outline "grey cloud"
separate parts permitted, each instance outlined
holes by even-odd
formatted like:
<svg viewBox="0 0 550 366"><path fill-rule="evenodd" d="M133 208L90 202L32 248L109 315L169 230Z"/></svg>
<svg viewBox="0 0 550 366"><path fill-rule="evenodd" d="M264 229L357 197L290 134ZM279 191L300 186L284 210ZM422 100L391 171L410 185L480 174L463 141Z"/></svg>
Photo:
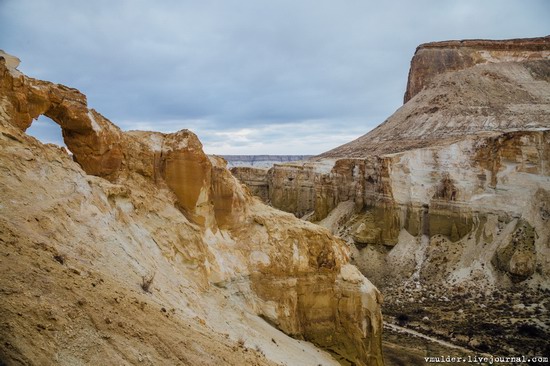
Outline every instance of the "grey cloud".
<svg viewBox="0 0 550 366"><path fill-rule="evenodd" d="M326 135L342 129L367 131L390 115L401 104L410 60L418 44L436 40L474 38L505 38L538 36L548 34L547 15L550 9L547 1L474 1L439 1L433 0L380 2L355 0L342 2L324 0L282 1L239 0L235 1L134 1L5 0L0 3L0 47L22 58L21 70L32 76L73 86L87 94L90 105L126 129L142 126L156 126L166 131L185 127L202 129L207 134L200 137L208 140L213 133L248 128L262 129L271 126L305 124L313 120L326 122L318 126Z"/></svg>

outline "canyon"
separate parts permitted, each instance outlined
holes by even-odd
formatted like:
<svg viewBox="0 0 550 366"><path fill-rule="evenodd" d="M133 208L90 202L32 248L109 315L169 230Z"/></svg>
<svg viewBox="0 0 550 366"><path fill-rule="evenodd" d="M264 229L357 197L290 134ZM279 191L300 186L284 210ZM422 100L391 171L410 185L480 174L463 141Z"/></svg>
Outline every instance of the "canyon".
<svg viewBox="0 0 550 366"><path fill-rule="evenodd" d="M327 228L348 243L354 263L384 294L383 314L387 322L447 341L470 350L498 354L549 354L550 322L550 60L550 37L501 41L475 40L438 42L419 45L412 60L403 106L379 126L358 139L302 162L277 164L265 173L249 168L233 168L233 173L257 195L274 207Z"/></svg>
<svg viewBox="0 0 550 366"><path fill-rule="evenodd" d="M0 365L32 364L331 365L423 365L424 356L465 353L506 356L550 354L550 67L550 36L530 39L445 41L419 45L412 59L403 106L379 126L358 139L314 157L223 157L206 155L197 136L187 129L176 132L124 131L88 105L87 97L77 89L28 77L18 70L19 59L0 51L0 320ZM44 143L24 133L41 114L60 125L67 149Z"/></svg>
<svg viewBox="0 0 550 366"><path fill-rule="evenodd" d="M0 190L0 293L0 363L8 365L33 364L74 365L78 364L281 365L384 365L381 348L382 319L381 312L382 294L350 261L350 251L346 243L323 228L268 206L253 196L231 175L223 158L206 155L198 138L189 129L171 133L121 130L98 112L88 107L86 96L76 89L26 76L17 69L19 61L16 57L0 52ZM44 144L24 132L42 114L60 125L65 143L72 155L58 145Z"/></svg>

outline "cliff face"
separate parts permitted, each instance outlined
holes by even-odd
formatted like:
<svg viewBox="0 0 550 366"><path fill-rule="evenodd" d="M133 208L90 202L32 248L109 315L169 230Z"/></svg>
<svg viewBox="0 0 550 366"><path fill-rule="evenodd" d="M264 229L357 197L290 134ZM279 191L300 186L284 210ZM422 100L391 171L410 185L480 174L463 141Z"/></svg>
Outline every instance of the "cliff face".
<svg viewBox="0 0 550 366"><path fill-rule="evenodd" d="M382 124L361 138L316 157L305 163L277 165L268 173L269 199L273 206L319 223L349 242L354 263L387 294L387 312L397 317L411 310L406 305L413 304L431 320L427 323L417 316L416 326L470 347L497 350L512 348L525 351L544 350L545 328L540 328L538 321L549 323L546 309L535 320L519 307L511 307L521 301L526 306L546 308L543 294L550 289L550 230L548 210L550 204L550 37L529 40L445 42L420 46L412 62L405 104ZM523 338L511 324L499 323L501 311L509 306L510 315L526 322L525 326L537 329L539 336ZM476 326L485 319L496 319L476 329L481 334L494 327L507 337L495 339L488 332L483 339L461 333ZM460 316L450 316L459 310L453 307L449 296L461 304L468 295L484 303L483 308L465 305ZM457 325L447 333L440 331L450 322ZM516 299L519 290L523 300Z"/></svg>
<svg viewBox="0 0 550 366"><path fill-rule="evenodd" d="M5 330L1 334L0 357L4 363L111 363L256 364L261 365L292 360L332 364L330 357L305 344L299 345L258 318L262 318L288 335L307 340L330 351L340 362L380 366L381 298L376 288L349 263L349 248L324 229L268 207L252 197L227 170L223 159L205 156L196 135L186 130L171 134L151 132L123 132L104 117L87 107L85 96L74 89L26 77L16 70L17 62L5 53L0 61L1 90L0 109L0 160L2 196L0 207L0 239L2 243L2 269L0 310ZM42 113L61 125L65 143L74 155L74 161L59 147L43 145L23 132ZM244 346L252 348L256 341L256 351L244 352Z"/></svg>
<svg viewBox="0 0 550 366"><path fill-rule="evenodd" d="M269 202L269 188L267 182L267 177L268 169L257 168L251 167L246 167L234 167L230 169L231 173L240 181L246 182L246 185L250 191L251 194L260 198L264 202Z"/></svg>
<svg viewBox="0 0 550 366"><path fill-rule="evenodd" d="M392 247L398 243L400 232L405 231L415 237L443 235L457 241L473 231L475 222L483 226L485 222L474 216L480 213L500 212L510 217L527 216L526 208L536 204L540 192L549 190L549 130L485 134L484 136L470 137L445 147L432 147L383 156L375 156L362 159L337 159L331 169L323 171L315 161L298 167L288 165L273 168L269 176L270 198L273 205L313 221L331 222L333 232L346 227L352 230L351 234L356 244L381 244ZM346 203L348 217L340 217L335 221L335 215L342 214L341 210L336 210L341 203ZM362 216L349 223L344 223L353 212L362 212ZM379 278L385 270L369 273L374 278ZM541 232L545 230L541 223Z"/></svg>
<svg viewBox="0 0 550 366"><path fill-rule="evenodd" d="M436 42L423 44L418 47L411 62L407 87L404 98L405 104L434 80L437 75L469 68L475 65L506 62L522 62L530 60L539 60L550 57L550 51L548 47L550 36L538 38L505 40L500 41L488 40L472 40Z"/></svg>

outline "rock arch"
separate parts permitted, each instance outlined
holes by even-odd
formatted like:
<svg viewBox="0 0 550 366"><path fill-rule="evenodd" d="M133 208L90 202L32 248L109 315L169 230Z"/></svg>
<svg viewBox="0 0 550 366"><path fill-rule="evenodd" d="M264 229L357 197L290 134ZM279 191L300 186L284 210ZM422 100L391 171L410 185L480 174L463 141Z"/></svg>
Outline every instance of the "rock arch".
<svg viewBox="0 0 550 366"><path fill-rule="evenodd" d="M35 119L44 114L58 124L61 128L65 144L74 155L75 160L79 163L87 174L99 176L112 180L116 177L124 159L124 155L121 146L122 132L108 120L96 111L88 108L86 96L75 89L58 84L41 81L23 76L16 68L19 63L18 59L5 53L0 50L0 75L1 79L0 90L2 95L1 104L4 113L8 114L13 124L23 131L27 130Z"/></svg>

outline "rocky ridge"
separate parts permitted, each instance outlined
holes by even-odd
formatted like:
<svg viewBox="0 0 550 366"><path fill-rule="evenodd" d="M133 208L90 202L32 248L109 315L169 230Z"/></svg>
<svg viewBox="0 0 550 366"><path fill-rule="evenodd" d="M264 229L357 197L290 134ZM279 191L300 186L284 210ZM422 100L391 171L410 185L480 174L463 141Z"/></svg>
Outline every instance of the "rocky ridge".
<svg viewBox="0 0 550 366"><path fill-rule="evenodd" d="M221 155L227 161L227 165L229 169L244 167L252 167L262 169L266 169L271 168L274 164L292 162L297 161L306 160L312 157L312 155Z"/></svg>
<svg viewBox="0 0 550 366"><path fill-rule="evenodd" d="M513 351L548 353L547 342L550 326L548 294L550 290L550 230L548 208L550 204L550 37L503 41L449 41L420 46L412 60L405 104L377 128L356 140L318 156L305 163L276 165L267 174L268 199L273 206L323 225L349 242L356 265L386 294L385 310L388 318L477 350L507 353Z"/></svg>
<svg viewBox="0 0 550 366"><path fill-rule="evenodd" d="M197 137L187 129L171 134L138 131L124 132L87 105L86 98L79 90L23 76L16 68L19 61L3 52L0 61L0 161L2 198L0 204L1 289L0 310L2 321L0 360L6 364L51 363L71 365L79 363L170 364L334 364L334 359L307 343L295 341L280 332L314 343L330 352L341 364L381 365L381 293L349 263L349 248L326 230L266 206L249 194L225 167L224 159L206 156ZM23 132L43 113L61 126L64 140L74 157L53 145L44 145Z"/></svg>

